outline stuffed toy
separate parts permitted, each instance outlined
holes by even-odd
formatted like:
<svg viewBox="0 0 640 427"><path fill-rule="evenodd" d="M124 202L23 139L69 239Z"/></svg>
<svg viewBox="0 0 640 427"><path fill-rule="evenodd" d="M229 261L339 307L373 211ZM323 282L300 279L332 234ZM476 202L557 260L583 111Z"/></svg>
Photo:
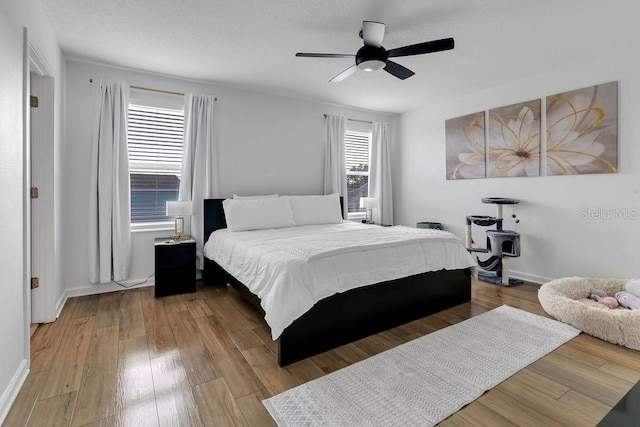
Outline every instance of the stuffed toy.
<svg viewBox="0 0 640 427"><path fill-rule="evenodd" d="M608 296L604 296L606 297L601 297L596 301L601 304L602 304L611 309L616 309L619 305L618 300L616 300L616 298Z"/></svg>
<svg viewBox="0 0 640 427"><path fill-rule="evenodd" d="M606 292L602 290L598 289L593 289L595 290L592 290L590 295L589 298L594 300L597 301L598 301L599 298L608 296Z"/></svg>
<svg viewBox="0 0 640 427"><path fill-rule="evenodd" d="M608 296L603 290L595 289L590 294L589 298L596 301L601 304L609 308L614 309L619 306L618 300L616 298Z"/></svg>
<svg viewBox="0 0 640 427"><path fill-rule="evenodd" d="M624 287L625 291L629 292L637 297L640 297L640 278L634 278L627 281Z"/></svg>
<svg viewBox="0 0 640 427"><path fill-rule="evenodd" d="M623 291L615 293L615 298L619 303L621 305L627 308L636 310L640 308L640 297L637 296L629 292Z"/></svg>

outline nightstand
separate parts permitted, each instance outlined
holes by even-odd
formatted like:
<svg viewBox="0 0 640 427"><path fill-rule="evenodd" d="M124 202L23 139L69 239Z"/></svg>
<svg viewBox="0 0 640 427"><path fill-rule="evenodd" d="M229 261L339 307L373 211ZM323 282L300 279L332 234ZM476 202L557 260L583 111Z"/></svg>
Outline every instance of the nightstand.
<svg viewBox="0 0 640 427"><path fill-rule="evenodd" d="M157 238L155 241L155 298L159 297L183 293L196 292L196 245L195 240L173 240L169 238Z"/></svg>

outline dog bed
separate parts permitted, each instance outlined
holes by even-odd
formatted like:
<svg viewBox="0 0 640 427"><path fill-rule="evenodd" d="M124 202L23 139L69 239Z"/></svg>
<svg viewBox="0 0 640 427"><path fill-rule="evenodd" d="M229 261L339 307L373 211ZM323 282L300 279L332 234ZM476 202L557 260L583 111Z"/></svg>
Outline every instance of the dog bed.
<svg viewBox="0 0 640 427"><path fill-rule="evenodd" d="M538 293L538 298L543 309L558 320L571 325L588 334L613 343L640 351L640 310L632 310L625 308L610 309L588 298L592 290L600 289L612 297L616 292L624 290L626 279L615 279L568 277L551 281L541 286Z"/></svg>

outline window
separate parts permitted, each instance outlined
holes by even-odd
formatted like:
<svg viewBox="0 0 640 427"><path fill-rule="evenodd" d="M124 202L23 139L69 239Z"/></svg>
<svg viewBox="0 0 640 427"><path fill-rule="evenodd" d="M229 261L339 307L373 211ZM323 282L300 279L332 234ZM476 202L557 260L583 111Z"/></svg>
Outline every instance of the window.
<svg viewBox="0 0 640 427"><path fill-rule="evenodd" d="M365 212L365 208L360 208L360 197L368 197L369 168L371 132L352 131L348 130L345 133L345 158L346 168L347 190L348 212L350 218L355 218L364 216Z"/></svg>
<svg viewBox="0 0 640 427"><path fill-rule="evenodd" d="M184 110L165 108L130 103L128 113L128 130L127 128L131 190L131 224L140 227L150 227L173 223L173 219L166 216L166 201L178 200L182 157Z"/></svg>

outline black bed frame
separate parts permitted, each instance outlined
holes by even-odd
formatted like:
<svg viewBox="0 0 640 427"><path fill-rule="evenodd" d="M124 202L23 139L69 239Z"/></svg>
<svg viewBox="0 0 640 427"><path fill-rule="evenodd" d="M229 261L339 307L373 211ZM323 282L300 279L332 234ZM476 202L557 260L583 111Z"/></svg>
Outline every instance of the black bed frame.
<svg viewBox="0 0 640 427"><path fill-rule="evenodd" d="M471 297L471 273L468 269L429 272L358 288L330 296L316 303L313 307L284 330L278 341L278 365L283 366L391 328L469 301ZM219 266L216 262L205 257L204 270L204 281L208 284L232 286L264 315L259 298L245 286ZM209 236L216 229L227 228L222 203L223 199L205 199L204 204L204 226L205 236Z"/></svg>

